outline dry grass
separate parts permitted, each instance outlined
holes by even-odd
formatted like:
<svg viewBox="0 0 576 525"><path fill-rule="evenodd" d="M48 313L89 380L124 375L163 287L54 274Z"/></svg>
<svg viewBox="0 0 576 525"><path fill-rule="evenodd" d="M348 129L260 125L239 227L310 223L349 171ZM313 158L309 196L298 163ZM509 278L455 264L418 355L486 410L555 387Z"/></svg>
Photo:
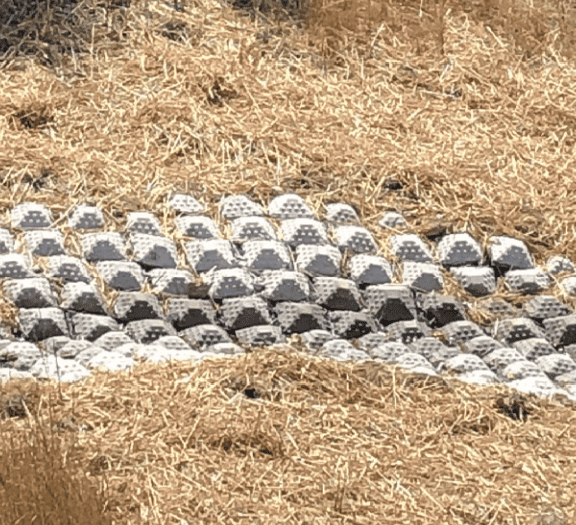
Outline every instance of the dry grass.
<svg viewBox="0 0 576 525"><path fill-rule="evenodd" d="M102 206L109 230L123 230L127 212L147 209L156 212L168 236L177 238L165 196L177 192L192 192L215 215L221 195L245 193L264 205L275 195L293 190L316 208L340 200L354 205L388 257L387 233L376 226L384 209L403 211L412 231L424 236L439 230L466 231L485 244L491 235L511 235L525 241L541 265L551 255L575 255L574 109L574 7L563 1L387 2L312 2L283 13L268 0L257 11L205 1L7 1L0 6L0 55L0 222L8 224L8 209L27 200L49 204L60 224L74 204L85 202ZM3 386L2 400L20 389L22 397L1 424L0 523L299 523L571 523L575 520L573 407L556 400L539 402L522 396L506 402L503 392L446 382L415 379L373 364L364 367L317 361L299 353L266 350L250 353L245 359L163 367L143 365L129 374L95 375L77 386L12 382ZM477 301L447 282L447 290L466 302L473 318L489 322ZM69 421L64 430L41 437L50 410L54 421ZM1 319L15 327L15 308L0 295ZM529 409L529 418L510 419L505 404ZM71 255L78 252L78 234L63 228ZM516 304L526 299L501 289L497 293Z"/></svg>
<svg viewBox="0 0 576 525"><path fill-rule="evenodd" d="M17 516L30 524L32 512L81 510L85 519L46 519L46 523L331 523L535 523L538 516L553 510L570 523L574 510L572 491L576 483L574 463L574 405L566 400L543 401L507 392L501 387L488 390L449 379L422 378L376 363L352 365L314 358L301 352L296 342L283 351L259 350L234 360L207 360L199 364L158 365L144 364L129 373L96 374L81 384L63 385L59 394L54 384L36 384L33 415L44 412L44 419L28 417L1 422L2 436L11 436L16 443L52 430L52 442L4 448L0 477L13 483L5 485L3 523L13 523ZM5 394L31 396L30 384L8 383ZM108 522L95 519L99 514L78 500L96 505L98 494ZM69 489L69 478L82 480L84 493Z"/></svg>

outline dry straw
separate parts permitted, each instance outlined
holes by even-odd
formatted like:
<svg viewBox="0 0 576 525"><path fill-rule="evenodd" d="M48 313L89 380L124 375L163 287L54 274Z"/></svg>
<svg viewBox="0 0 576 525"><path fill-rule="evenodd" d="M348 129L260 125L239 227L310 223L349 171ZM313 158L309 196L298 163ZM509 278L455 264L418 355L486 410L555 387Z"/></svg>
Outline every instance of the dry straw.
<svg viewBox="0 0 576 525"><path fill-rule="evenodd" d="M576 247L574 185L574 12L568 1L395 2L355 1L283 6L265 1L258 10L207 1L6 1L0 5L0 221L9 225L8 210L25 200L48 204L61 225L74 205L85 202L102 207L108 230L123 231L128 211L153 210L168 235L175 239L174 213L166 207L166 197L175 192L193 193L214 217L221 195L245 193L264 206L273 196L290 191L301 194L316 211L329 202L346 201L357 209L387 255L389 233L376 226L383 211L394 208L406 216L410 231L425 237L439 231L468 231L485 246L492 235L510 235L526 242L539 265L555 254L573 256ZM497 402L503 394L446 382L417 380L375 365L352 366L311 360L300 354L259 350L242 359L163 367L144 365L132 374L98 375L75 387L40 386L40 429L50 403L55 417L85 425L87 431L63 430L78 443L61 443L67 471L49 463L46 471L78 480L88 471L93 485L107 485L104 506L118 523L278 523L522 523L574 522L574 435L570 426L574 412L560 403L525 399ZM96 524L95 511L74 499L66 484L8 474L0 470L0 504L9 505L0 522L11 523L26 513L25 523L54 504L54 486L63 486L60 519L44 523L66 523L66 513L84 507ZM32 460L14 453L18 437L29 442L33 417L3 421L4 466ZM494 321L482 305L447 278L447 290L466 303L472 318L487 327ZM3 295L0 304L3 322L16 328L16 310ZM518 305L526 299L501 287L496 295ZM40 436L29 451L46 460L58 455L51 449L43 456ZM66 231L67 245L79 247L78 233ZM527 421L506 416L507 404L511 415L528 408ZM549 291L572 306L556 287ZM35 387L23 384L26 399ZM114 294L101 290L110 303ZM7 385L3 397L17 387Z"/></svg>
<svg viewBox="0 0 576 525"><path fill-rule="evenodd" d="M414 376L378 363L349 365L304 354L296 343L283 350L259 349L235 360L208 359L199 364L142 365L131 372L94 375L78 385L38 384L31 406L38 407L36 423L14 418L1 423L2 436L25 436L52 428L56 443L65 450L62 470L75 474L106 497L104 506L116 523L250 523L276 523L283 519L291 523L377 522L394 523L528 523L549 507L566 517L575 511L571 491L575 484L573 422L576 416L567 400L541 401L498 388L482 388L447 379ZM12 446L4 451L2 479L17 450L22 454L29 449ZM4 395L12 400L18 391L30 396L30 385L8 384ZM5 503L30 495L9 488ZM49 424L46 406L52 407ZM12 473L12 482L23 481Z"/></svg>

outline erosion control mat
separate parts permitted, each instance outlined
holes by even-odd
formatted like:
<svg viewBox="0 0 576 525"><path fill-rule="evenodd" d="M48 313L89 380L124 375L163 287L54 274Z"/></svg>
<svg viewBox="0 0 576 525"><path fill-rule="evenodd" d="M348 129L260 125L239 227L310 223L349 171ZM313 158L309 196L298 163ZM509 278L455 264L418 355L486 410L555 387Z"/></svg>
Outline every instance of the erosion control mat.
<svg viewBox="0 0 576 525"><path fill-rule="evenodd" d="M500 387L482 388L449 379L408 375L397 369L373 363L352 365L311 358L293 345L282 350L259 350L237 359L208 360L198 365L142 365L130 373L96 374L80 384L62 385L61 398L55 385L40 384L36 400L43 406L41 424L48 425L47 405L51 397L52 423L60 429L56 438L66 443L68 468L84 473L107 494L107 506L121 520L178 523L181 516L189 523L323 523L536 523L535 517L556 514L558 520L540 523L569 523L574 509L572 490L576 483L574 424L576 412L556 401L538 401L532 396L515 395ZM17 428L26 433L28 420L2 422L2 436ZM8 386L17 393L17 382Z"/></svg>
<svg viewBox="0 0 576 525"><path fill-rule="evenodd" d="M422 236L466 231L485 245L493 235L509 235L525 242L540 266L553 254L573 257L576 249L574 179L575 120L574 13L568 2L353 2L324 6L311 2L305 14L278 13L267 1L255 9L203 0L174 2L12 2L0 6L0 223L9 224L8 210L27 200L48 205L59 228L75 204L98 204L108 224L123 232L128 212L147 210L157 215L168 236L176 236L165 200L174 193L192 193L214 217L222 195L245 193L264 207L276 195L294 191L316 210L333 201L351 203L374 234L383 255L397 263L387 248L390 232L376 225L386 209L405 215L411 231ZM547 400L435 378L419 378L379 364L352 365L312 359L292 350L260 349L238 359L206 360L199 364L142 365L129 373L96 374L78 385L33 384L18 381L2 386L3 413L11 417L1 421L0 509L0 523L43 493L49 507L60 485L49 477L40 482L30 469L17 471L19 453L42 438L39 429L52 429L64 449L49 456L75 476L69 495L83 479L104 492L103 506L116 523L348 523L571 524L576 518L574 406L564 399ZM96 523L95 502L78 499L69 512L82 510L84 523ZM479 302L447 280L446 288L481 316ZM15 308L0 294L3 325L15 325ZM502 289L497 292L513 303L525 300ZM71 254L76 250L72 234L65 239Z"/></svg>

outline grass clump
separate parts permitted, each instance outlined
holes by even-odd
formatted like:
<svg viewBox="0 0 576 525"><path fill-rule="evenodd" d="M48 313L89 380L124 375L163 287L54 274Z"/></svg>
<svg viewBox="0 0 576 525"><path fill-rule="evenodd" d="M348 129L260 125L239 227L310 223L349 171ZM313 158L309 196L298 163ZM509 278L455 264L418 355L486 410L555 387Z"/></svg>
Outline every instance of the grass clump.
<svg viewBox="0 0 576 525"><path fill-rule="evenodd" d="M43 424L39 417L42 402L38 385L13 380L8 386L3 386L0 391L0 428L5 432L9 421L18 420L26 423L26 429L22 424L19 429L3 435L3 446L0 455L0 523L58 524L85 523L101 525L111 525L111 519L105 512L106 500L102 491L89 482L82 467L73 463L72 443L61 436L63 430L72 428L71 420L55 423L52 419L52 403L48 402L50 425Z"/></svg>

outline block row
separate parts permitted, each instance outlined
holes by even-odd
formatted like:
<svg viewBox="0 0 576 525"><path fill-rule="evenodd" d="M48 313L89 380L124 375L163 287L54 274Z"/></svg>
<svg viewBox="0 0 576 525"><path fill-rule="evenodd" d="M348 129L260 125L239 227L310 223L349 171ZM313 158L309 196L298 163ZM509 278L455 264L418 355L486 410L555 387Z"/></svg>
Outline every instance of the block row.
<svg viewBox="0 0 576 525"><path fill-rule="evenodd" d="M355 342L338 337L335 333L319 328L303 332L301 337L311 355L344 361L375 360L398 366L417 373L430 375L445 374L453 375L462 380L482 384L499 382L523 391L544 395L555 393L576 395L576 345L558 352L544 340L535 338L519 341L508 346L485 335L479 335L468 326L464 332L461 325L458 331L465 344L457 345L453 335L445 343L436 338L425 336L403 342L389 339L390 334L370 332L358 337ZM57 377L65 381L74 381L90 375L90 370L103 368L112 371L128 369L143 360L159 362L171 359L196 361L211 356L240 356L244 351L240 345L272 345L285 341L279 326L257 325L236 330L237 345L225 330L215 325L201 324L187 328L177 335L163 322L158 320L132 321L125 332L112 325L103 326L83 315L72 321L81 333L82 338L72 339L64 333L55 335L43 341L40 346L31 343L5 340L0 341L0 379L29 375L40 378Z"/></svg>

